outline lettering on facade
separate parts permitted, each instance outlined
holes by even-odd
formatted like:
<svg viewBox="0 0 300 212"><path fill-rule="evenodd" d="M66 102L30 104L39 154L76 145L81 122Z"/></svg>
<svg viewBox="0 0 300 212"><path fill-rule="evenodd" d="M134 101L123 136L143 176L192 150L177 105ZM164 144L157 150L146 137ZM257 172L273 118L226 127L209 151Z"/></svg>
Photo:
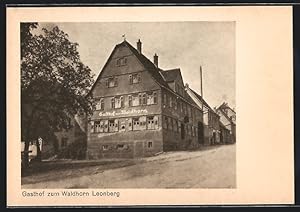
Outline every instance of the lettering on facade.
<svg viewBox="0 0 300 212"><path fill-rule="evenodd" d="M99 115L101 117L106 116L110 116L112 117L122 115L137 114L146 114L148 113L147 109L134 109L130 110L122 110L118 112L114 111L110 112L100 112Z"/></svg>

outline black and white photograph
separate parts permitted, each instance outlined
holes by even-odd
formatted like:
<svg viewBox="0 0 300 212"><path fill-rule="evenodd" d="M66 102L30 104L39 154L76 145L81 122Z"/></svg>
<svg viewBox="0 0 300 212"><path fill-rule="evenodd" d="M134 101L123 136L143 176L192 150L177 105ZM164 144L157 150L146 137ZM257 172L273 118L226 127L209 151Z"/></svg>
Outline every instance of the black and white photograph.
<svg viewBox="0 0 300 212"><path fill-rule="evenodd" d="M21 179L22 188L80 189L91 188L224 188L232 189L236 188L236 141L236 123L235 80L235 21L187 21L183 22L30 22L20 22L21 80Z"/></svg>
<svg viewBox="0 0 300 212"><path fill-rule="evenodd" d="M37 207L52 206L56 207L181 206L260 204L290 204L294 201L293 84L292 8L287 6L159 6L118 5L87 7L82 5L59 7L22 7L12 6L7 8L6 58L7 72L7 205L11 207L33 206Z"/></svg>

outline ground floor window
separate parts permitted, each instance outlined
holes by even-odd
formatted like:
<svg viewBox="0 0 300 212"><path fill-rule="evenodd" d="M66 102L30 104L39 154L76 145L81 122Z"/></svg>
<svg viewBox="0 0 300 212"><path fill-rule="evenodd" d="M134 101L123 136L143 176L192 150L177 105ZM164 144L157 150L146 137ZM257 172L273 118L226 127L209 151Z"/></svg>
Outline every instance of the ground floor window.
<svg viewBox="0 0 300 212"><path fill-rule="evenodd" d="M102 148L103 151L107 151L108 149L108 145L103 145Z"/></svg>
<svg viewBox="0 0 300 212"><path fill-rule="evenodd" d="M149 149L153 147L153 142L152 141L148 141L147 147L149 148Z"/></svg>
<svg viewBox="0 0 300 212"><path fill-rule="evenodd" d="M122 132L136 130L150 130L157 129L159 128L158 115L153 115L155 116L143 116L131 118L121 118L117 119L103 120L91 121L91 133L116 132Z"/></svg>

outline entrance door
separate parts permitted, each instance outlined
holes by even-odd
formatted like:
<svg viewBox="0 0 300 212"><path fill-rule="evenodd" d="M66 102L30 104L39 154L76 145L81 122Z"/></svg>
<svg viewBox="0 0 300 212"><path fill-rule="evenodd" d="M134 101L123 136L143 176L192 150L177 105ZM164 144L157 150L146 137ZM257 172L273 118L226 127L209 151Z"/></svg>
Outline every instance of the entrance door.
<svg viewBox="0 0 300 212"><path fill-rule="evenodd" d="M199 121L198 124L198 143L203 144L204 144L204 130L203 123Z"/></svg>

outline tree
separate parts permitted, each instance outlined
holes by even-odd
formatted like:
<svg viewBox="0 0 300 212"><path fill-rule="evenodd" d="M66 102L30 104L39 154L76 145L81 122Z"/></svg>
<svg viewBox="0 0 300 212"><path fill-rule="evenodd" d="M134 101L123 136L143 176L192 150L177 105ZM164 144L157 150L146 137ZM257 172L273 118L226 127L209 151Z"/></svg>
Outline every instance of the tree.
<svg viewBox="0 0 300 212"><path fill-rule="evenodd" d="M68 130L71 126L69 119L78 113L91 114L93 107L93 99L91 95L87 95L94 82L91 70L81 62L79 54L77 50L78 44L69 41L67 34L60 30L57 26L50 30L43 28L40 33L32 33L33 28L38 28L38 23L22 23L21 26L21 118L21 125L22 141L25 141L24 158L25 167L28 167L28 151L30 141L37 141L39 136L45 139L52 137L54 132L64 129Z"/></svg>

